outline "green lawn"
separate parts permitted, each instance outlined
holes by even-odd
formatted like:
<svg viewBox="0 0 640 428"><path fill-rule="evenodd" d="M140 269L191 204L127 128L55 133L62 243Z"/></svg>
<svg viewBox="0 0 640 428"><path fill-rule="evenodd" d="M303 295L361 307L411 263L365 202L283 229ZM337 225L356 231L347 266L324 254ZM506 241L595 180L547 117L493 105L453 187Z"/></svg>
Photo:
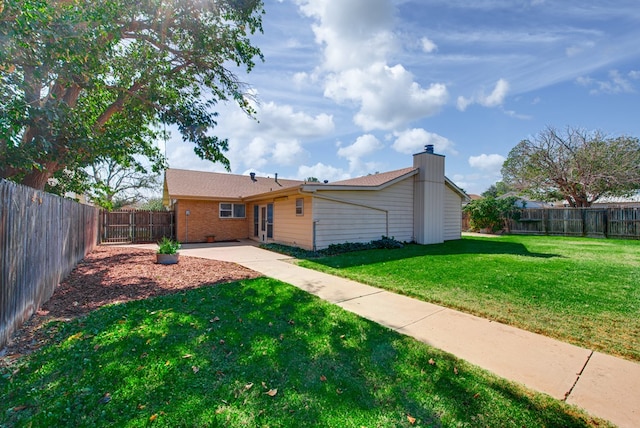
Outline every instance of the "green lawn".
<svg viewBox="0 0 640 428"><path fill-rule="evenodd" d="M301 265L354 279L358 281L537 332L588 348L640 361L640 241L605 240L578 238L523 236L503 236L495 238L466 237L461 240L426 246L410 245L398 250L369 250L313 260L302 261Z"/></svg>
<svg viewBox="0 0 640 428"><path fill-rule="evenodd" d="M178 427L216 426L233 427L254 426L277 427L325 426L330 427L474 426L491 427L543 427L608 426L605 422L594 420L562 402L523 389L442 352L356 316L286 284L263 278L193 290L175 295L105 307L80 320L47 328L58 330L56 341L8 368L0 369L0 426L59 427L109 426L130 427L155 426Z"/></svg>

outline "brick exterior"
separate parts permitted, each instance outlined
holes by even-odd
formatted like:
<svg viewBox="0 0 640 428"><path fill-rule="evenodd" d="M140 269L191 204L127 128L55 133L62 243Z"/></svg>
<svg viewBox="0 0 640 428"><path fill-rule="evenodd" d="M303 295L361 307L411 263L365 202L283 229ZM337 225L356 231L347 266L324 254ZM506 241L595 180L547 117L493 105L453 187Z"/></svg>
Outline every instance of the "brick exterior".
<svg viewBox="0 0 640 428"><path fill-rule="evenodd" d="M215 240L220 241L240 239L244 239L249 237L249 221L251 214L249 211L250 205L246 203L246 218L240 219L220 218L219 213L219 201L184 200L178 200L174 207L176 215L176 232L178 241L184 243L206 242L208 235L215 235ZM187 219L185 212L188 210L191 212Z"/></svg>

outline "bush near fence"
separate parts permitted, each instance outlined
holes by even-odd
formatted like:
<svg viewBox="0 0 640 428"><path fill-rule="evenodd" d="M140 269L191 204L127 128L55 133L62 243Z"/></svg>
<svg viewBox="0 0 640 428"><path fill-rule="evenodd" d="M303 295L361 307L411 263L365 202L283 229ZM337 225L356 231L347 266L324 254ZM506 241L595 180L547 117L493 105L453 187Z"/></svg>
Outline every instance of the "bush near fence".
<svg viewBox="0 0 640 428"><path fill-rule="evenodd" d="M7 343L13 332L45 302L50 298L56 287L86 255L97 245L98 221L98 209L27 187L0 179L0 253L1 259L0 282L0 349Z"/></svg>
<svg viewBox="0 0 640 428"><path fill-rule="evenodd" d="M630 208L560 208L538 209L521 209L519 220L510 220L509 234L517 234L555 235L564 236L583 236L603 238L640 239L640 208L634 207Z"/></svg>

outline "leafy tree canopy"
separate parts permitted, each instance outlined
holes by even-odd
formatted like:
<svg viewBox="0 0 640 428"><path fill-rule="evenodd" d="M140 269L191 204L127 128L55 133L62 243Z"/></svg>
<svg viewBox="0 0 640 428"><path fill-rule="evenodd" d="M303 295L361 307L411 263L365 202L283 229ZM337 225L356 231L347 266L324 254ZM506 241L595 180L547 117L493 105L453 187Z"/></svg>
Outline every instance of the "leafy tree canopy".
<svg viewBox="0 0 640 428"><path fill-rule="evenodd" d="M227 148L227 141L211 135L210 131L216 124L216 113L212 110L218 101L233 100L249 114L253 113L246 95L246 85L239 80L234 70L252 70L255 57L262 58L260 51L250 43L249 35L261 30L262 0L4 0L4 9L0 14L0 176L40 189L56 174L61 182L67 176L81 176L83 167L111 160L126 166L137 163L135 154L150 158L156 172L163 167L163 158L154 142L161 134L159 124L176 125L184 141L195 144L195 152L202 158L230 166L223 153Z"/></svg>
<svg viewBox="0 0 640 428"><path fill-rule="evenodd" d="M481 194L482 197L487 198L489 197L496 198L512 191L512 190L507 184L502 181L499 181L493 184L486 190Z"/></svg>
<svg viewBox="0 0 640 428"><path fill-rule="evenodd" d="M563 131L548 127L531 139L523 140L511 150L502 168L503 181L515 189L536 199L547 201L565 199L571 207L588 207L602 196L626 196L640 188L640 140L632 136L608 137L599 131L592 132L570 127Z"/></svg>

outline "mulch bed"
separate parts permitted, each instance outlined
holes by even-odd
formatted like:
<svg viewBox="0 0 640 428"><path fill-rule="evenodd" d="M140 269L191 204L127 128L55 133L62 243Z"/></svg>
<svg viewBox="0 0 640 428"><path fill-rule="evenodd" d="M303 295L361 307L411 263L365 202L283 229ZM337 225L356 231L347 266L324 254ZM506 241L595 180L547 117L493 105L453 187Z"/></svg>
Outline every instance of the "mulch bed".
<svg viewBox="0 0 640 428"><path fill-rule="evenodd" d="M13 336L10 342L0 353L0 365L9 365L18 358L34 351L49 342L55 331L43 328L51 320L61 320L66 321L83 316L107 304L123 302L170 294L186 290L244 279L256 278L262 275L234 263L191 257L181 256L178 264L172 265L155 264L155 251L128 247L100 246L87 256L56 289L52 298L41 307Z"/></svg>

